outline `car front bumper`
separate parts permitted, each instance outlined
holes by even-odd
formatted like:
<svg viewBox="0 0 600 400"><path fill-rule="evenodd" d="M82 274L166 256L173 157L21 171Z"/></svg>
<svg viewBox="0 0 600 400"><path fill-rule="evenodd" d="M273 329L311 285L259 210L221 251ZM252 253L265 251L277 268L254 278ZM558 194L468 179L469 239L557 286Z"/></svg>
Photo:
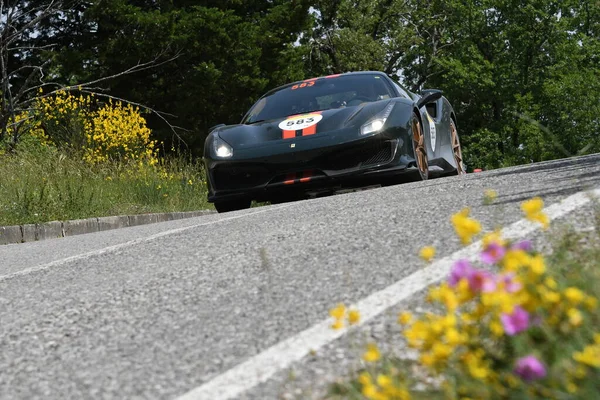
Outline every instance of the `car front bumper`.
<svg viewBox="0 0 600 400"><path fill-rule="evenodd" d="M208 173L209 189L208 201L212 202L244 197L260 200L267 200L282 193L304 192L339 185L354 179L378 173L398 173L407 169L414 161L406 147L412 145L407 139L408 134L405 130L396 128L374 135L340 143L339 135L328 135L282 140L245 149L235 149L234 158L229 160L205 160Z"/></svg>

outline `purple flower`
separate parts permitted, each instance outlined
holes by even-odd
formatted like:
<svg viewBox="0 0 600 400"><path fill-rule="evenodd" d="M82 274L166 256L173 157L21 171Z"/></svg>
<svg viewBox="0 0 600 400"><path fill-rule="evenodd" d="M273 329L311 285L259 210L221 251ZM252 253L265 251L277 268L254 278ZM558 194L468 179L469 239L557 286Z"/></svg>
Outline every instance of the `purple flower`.
<svg viewBox="0 0 600 400"><path fill-rule="evenodd" d="M529 325L529 313L525 310L519 306L515 306L513 310L512 314L503 313L500 318L503 325L504 330L508 336L513 336L527 329Z"/></svg>
<svg viewBox="0 0 600 400"><path fill-rule="evenodd" d="M532 241L528 240L524 240L513 244L511 248L514 250L521 250L526 252L530 252L533 250L533 246Z"/></svg>
<svg viewBox="0 0 600 400"><path fill-rule="evenodd" d="M496 281L495 277L491 272L481 269L475 269L471 274L469 278L469 285L472 292L492 292L496 290Z"/></svg>
<svg viewBox="0 0 600 400"><path fill-rule="evenodd" d="M506 252L505 247L497 243L490 243L486 248L481 254L481 259L483 263L489 264L493 264L497 263L502 260Z"/></svg>
<svg viewBox="0 0 600 400"><path fill-rule="evenodd" d="M450 276L448 282L451 287L455 287L460 281L460 280L464 278L468 280L473 273L474 269L471 265L469 261L464 259L462 260L458 260L454 265L450 273Z"/></svg>
<svg viewBox="0 0 600 400"><path fill-rule="evenodd" d="M529 382L538 379L544 378L546 375L546 369L543 363L534 356L530 354L529 356L523 357L517 360L514 370L514 373L519 376L525 381Z"/></svg>
<svg viewBox="0 0 600 400"><path fill-rule="evenodd" d="M507 273L499 276L498 281L504 285L504 288L506 292L510 293L514 293L520 290L522 287L521 283L515 281L515 273L510 272L512 273Z"/></svg>

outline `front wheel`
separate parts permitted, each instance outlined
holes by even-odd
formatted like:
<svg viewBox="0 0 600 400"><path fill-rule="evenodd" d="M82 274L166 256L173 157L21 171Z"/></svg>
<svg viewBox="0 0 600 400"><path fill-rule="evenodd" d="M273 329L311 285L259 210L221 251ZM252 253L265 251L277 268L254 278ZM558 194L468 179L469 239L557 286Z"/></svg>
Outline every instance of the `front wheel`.
<svg viewBox="0 0 600 400"><path fill-rule="evenodd" d="M250 208L251 204L251 200L243 199L234 199L236 200L217 201L213 203L218 213L222 213Z"/></svg>
<svg viewBox="0 0 600 400"><path fill-rule="evenodd" d="M411 121L412 129L412 140L414 155L416 162L418 173L417 178L420 180L427 180L429 175L428 164L427 152L425 142L425 138L422 127L421 123L416 113L413 113L412 122Z"/></svg>

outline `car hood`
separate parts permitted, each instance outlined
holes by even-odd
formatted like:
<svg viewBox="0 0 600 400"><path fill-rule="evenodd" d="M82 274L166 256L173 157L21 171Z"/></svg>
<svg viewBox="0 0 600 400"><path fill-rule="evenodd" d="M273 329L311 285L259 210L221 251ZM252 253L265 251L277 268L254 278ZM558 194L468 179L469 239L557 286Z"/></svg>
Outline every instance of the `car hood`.
<svg viewBox="0 0 600 400"><path fill-rule="evenodd" d="M259 144L270 141L280 140L284 138L284 129L289 121L312 117L319 121L309 127L314 130L316 135L330 135L339 134L340 130L354 127L358 128L389 105L390 99L357 106L319 111L271 120L248 125L243 124L226 126L218 129L218 136L234 148L241 148ZM290 129L295 130L293 125ZM311 127L316 124L316 128Z"/></svg>

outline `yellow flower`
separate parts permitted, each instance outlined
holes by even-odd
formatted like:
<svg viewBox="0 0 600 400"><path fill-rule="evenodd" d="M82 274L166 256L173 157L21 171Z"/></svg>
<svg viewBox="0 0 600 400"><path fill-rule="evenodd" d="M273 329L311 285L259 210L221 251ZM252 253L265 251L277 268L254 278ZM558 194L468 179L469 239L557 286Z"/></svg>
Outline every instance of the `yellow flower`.
<svg viewBox="0 0 600 400"><path fill-rule="evenodd" d="M452 353L453 348L451 346L444 344L440 342L438 342L433 345L432 350L434 357L438 360L444 360L448 358Z"/></svg>
<svg viewBox="0 0 600 400"><path fill-rule="evenodd" d="M343 319L346 313L346 308L344 304L340 302L337 306L329 311L330 316L338 320L339 320Z"/></svg>
<svg viewBox="0 0 600 400"><path fill-rule="evenodd" d="M458 307L459 303L459 299L456 292L445 282L437 287L431 288L429 294L429 298L433 301L437 301L443 303L448 311L454 311Z"/></svg>
<svg viewBox="0 0 600 400"><path fill-rule="evenodd" d="M572 304L577 305L584 301L585 297L584 293L580 290L578 288L572 287L567 287L569 288L565 289L564 294L565 298Z"/></svg>
<svg viewBox="0 0 600 400"><path fill-rule="evenodd" d="M451 328L447 330L445 334L445 338L447 343L452 346L456 346L462 343L463 341L462 335L454 328Z"/></svg>
<svg viewBox="0 0 600 400"><path fill-rule="evenodd" d="M368 385L363 386L362 393L367 399L372 399L374 400L379 398L378 396L380 395L378 391L376 386L372 384L368 384Z"/></svg>
<svg viewBox="0 0 600 400"><path fill-rule="evenodd" d="M470 210L469 208L465 208L451 217L451 221L454 227L455 231L457 235L460 239L463 244L468 244L472 242L472 238L476 235L481 231L481 224L476 220L469 218Z"/></svg>
<svg viewBox="0 0 600 400"><path fill-rule="evenodd" d="M424 365L428 367L435 365L435 357L430 353L422 353L420 357L420 362Z"/></svg>
<svg viewBox="0 0 600 400"><path fill-rule="evenodd" d="M593 297L589 296L585 298L585 305L588 310L592 311L596 309L597 307L597 299Z"/></svg>
<svg viewBox="0 0 600 400"><path fill-rule="evenodd" d="M534 215L535 214L541 212L544 206L544 202L543 201L540 197L536 197L522 203L521 206L522 211L524 212L526 216Z"/></svg>
<svg viewBox="0 0 600 400"><path fill-rule="evenodd" d="M482 240L482 245L484 249L486 249L492 244L497 244L501 246L505 246L506 245L506 241L502 238L502 234L500 230L494 230L496 231L486 233L483 237Z"/></svg>
<svg viewBox="0 0 600 400"><path fill-rule="evenodd" d="M376 344L370 342L367 346L367 350L363 355L363 360L370 363L378 361L381 357L380 351L379 350Z"/></svg>
<svg viewBox="0 0 600 400"><path fill-rule="evenodd" d="M546 285L547 286L551 289L555 289L557 288L557 284L555 280L554 279L550 277L546 277L544 281Z"/></svg>
<svg viewBox="0 0 600 400"><path fill-rule="evenodd" d="M191 185L193 185L193 181L190 179L189 181L188 179L188 184Z"/></svg>
<svg viewBox="0 0 600 400"><path fill-rule="evenodd" d="M573 355L573 359L578 362L595 368L600 368L600 345L596 344L592 345L586 346L582 352L575 352Z"/></svg>
<svg viewBox="0 0 600 400"><path fill-rule="evenodd" d="M360 384L364 386L372 384L372 382L370 374L366 372L362 372L359 376L358 380Z"/></svg>
<svg viewBox="0 0 600 400"><path fill-rule="evenodd" d="M539 255L537 255L531 258L530 267L531 271L536 275L541 275L545 273L546 269L545 262L543 256Z"/></svg>
<svg viewBox="0 0 600 400"><path fill-rule="evenodd" d="M495 321L490 322L489 327L491 331L495 336L499 337L503 336L504 332L504 330L502 325L499 321L493 320Z"/></svg>
<svg viewBox="0 0 600 400"><path fill-rule="evenodd" d="M489 204L493 203L496 199L498 195L496 191L492 189L488 189L484 191L484 204Z"/></svg>
<svg viewBox="0 0 600 400"><path fill-rule="evenodd" d="M384 388L384 389L389 387L392 385L392 381L390 377L386 375L381 374L377 376L377 383L379 387Z"/></svg>
<svg viewBox="0 0 600 400"><path fill-rule="evenodd" d="M575 327L580 326L583 320L583 317L580 311L574 308L571 308L567 310L567 315L569 319L569 323Z"/></svg>
<svg viewBox="0 0 600 400"><path fill-rule="evenodd" d="M360 320L360 312L357 310L350 310L348 314L348 320L350 325L352 325L357 324Z"/></svg>
<svg viewBox="0 0 600 400"><path fill-rule="evenodd" d="M344 328L344 322L341 320L335 320L333 324L332 323L331 328L335 330L339 330L343 328Z"/></svg>
<svg viewBox="0 0 600 400"><path fill-rule="evenodd" d="M403 312L399 314L398 319L398 323L402 325L406 325L410 323L412 319L412 314L408 312Z"/></svg>
<svg viewBox="0 0 600 400"><path fill-rule="evenodd" d="M419 254L422 259L428 262L432 260L435 255L436 251L434 247L430 246L426 246L421 249Z"/></svg>
<svg viewBox="0 0 600 400"><path fill-rule="evenodd" d="M554 304L558 303L560 300L560 294L556 292L552 291L548 291L542 294L543 299L549 303Z"/></svg>
<svg viewBox="0 0 600 400"><path fill-rule="evenodd" d="M544 203L542 199L538 197L529 200L522 203L521 208L525 215L528 220L541 223L546 230L549 224L549 220L546 214L543 213L542 210L544 206Z"/></svg>

